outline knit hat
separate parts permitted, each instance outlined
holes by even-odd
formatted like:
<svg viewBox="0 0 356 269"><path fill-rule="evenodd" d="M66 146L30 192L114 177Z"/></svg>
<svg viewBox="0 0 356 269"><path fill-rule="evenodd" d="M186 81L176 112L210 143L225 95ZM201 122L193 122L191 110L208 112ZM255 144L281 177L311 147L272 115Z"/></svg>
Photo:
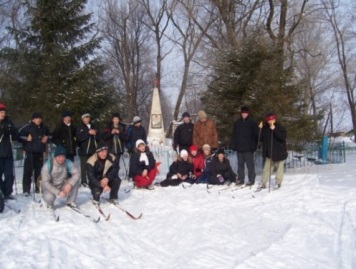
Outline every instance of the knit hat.
<svg viewBox="0 0 356 269"><path fill-rule="evenodd" d="M32 118L31 119L41 118L42 120L42 117L41 113L37 112L35 112L32 114Z"/></svg>
<svg viewBox="0 0 356 269"><path fill-rule="evenodd" d="M54 157L56 157L60 155L64 155L65 157L66 153L66 149L62 146L60 145L56 147L54 151Z"/></svg>
<svg viewBox="0 0 356 269"><path fill-rule="evenodd" d="M207 118L207 114L203 111L199 111L198 114L199 119L203 119Z"/></svg>
<svg viewBox="0 0 356 269"><path fill-rule="evenodd" d="M217 155L222 154L226 155L225 154L225 152L223 148L219 148L216 153Z"/></svg>
<svg viewBox="0 0 356 269"><path fill-rule="evenodd" d="M268 113L266 116L265 121L266 119L266 123L267 122L271 120L276 120L276 115L273 113Z"/></svg>
<svg viewBox="0 0 356 269"><path fill-rule="evenodd" d="M188 156L188 152L184 149L182 151L181 149L180 156L182 158L186 156Z"/></svg>
<svg viewBox="0 0 356 269"><path fill-rule="evenodd" d="M107 147L106 143L102 142L99 142L97 146L96 153L100 152L104 150L108 150L108 145Z"/></svg>
<svg viewBox="0 0 356 269"><path fill-rule="evenodd" d="M198 151L198 147L195 145L191 145L189 149L190 152L194 151Z"/></svg>
<svg viewBox="0 0 356 269"><path fill-rule="evenodd" d="M189 117L190 119L190 114L188 112L184 112L182 115L182 118Z"/></svg>
<svg viewBox="0 0 356 269"><path fill-rule="evenodd" d="M249 113L249 108L246 106L242 106L241 109L241 113Z"/></svg>
<svg viewBox="0 0 356 269"><path fill-rule="evenodd" d="M71 115L73 114L69 111L66 110L62 112L62 118L69 117L73 116Z"/></svg>
<svg viewBox="0 0 356 269"><path fill-rule="evenodd" d="M114 113L112 114L112 118L118 117L117 118L121 119L120 114L118 113Z"/></svg>
<svg viewBox="0 0 356 269"><path fill-rule="evenodd" d="M142 144L147 145L145 143L142 139L138 139L136 142L136 144L135 145L137 149L139 145Z"/></svg>
<svg viewBox="0 0 356 269"><path fill-rule="evenodd" d="M142 121L140 117L138 116L134 116L133 120L133 124L135 124Z"/></svg>
<svg viewBox="0 0 356 269"><path fill-rule="evenodd" d="M207 149L210 150L211 149L210 145L206 144L204 144L202 148L203 150Z"/></svg>
<svg viewBox="0 0 356 269"><path fill-rule="evenodd" d="M91 117L89 113L83 113L81 117L81 119L84 119L86 117Z"/></svg>
<svg viewBox="0 0 356 269"><path fill-rule="evenodd" d="M0 103L0 111L6 111L6 106L4 104Z"/></svg>

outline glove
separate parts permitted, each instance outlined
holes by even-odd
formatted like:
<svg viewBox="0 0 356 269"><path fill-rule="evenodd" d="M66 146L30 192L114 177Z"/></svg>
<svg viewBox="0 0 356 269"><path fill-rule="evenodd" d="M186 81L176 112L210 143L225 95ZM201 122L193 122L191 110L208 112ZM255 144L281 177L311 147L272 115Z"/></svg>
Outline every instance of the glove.
<svg viewBox="0 0 356 269"><path fill-rule="evenodd" d="M198 172L202 172L202 169L198 168L196 168L195 171Z"/></svg>

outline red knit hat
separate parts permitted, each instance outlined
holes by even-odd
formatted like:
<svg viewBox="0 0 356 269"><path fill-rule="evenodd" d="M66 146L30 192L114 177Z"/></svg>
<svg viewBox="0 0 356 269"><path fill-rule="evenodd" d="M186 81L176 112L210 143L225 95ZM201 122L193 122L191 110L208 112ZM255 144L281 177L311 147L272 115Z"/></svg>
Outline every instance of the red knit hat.
<svg viewBox="0 0 356 269"><path fill-rule="evenodd" d="M191 145L189 149L190 152L194 151L198 151L198 147L195 145Z"/></svg>
<svg viewBox="0 0 356 269"><path fill-rule="evenodd" d="M276 120L276 115L273 113L268 113L266 116L265 121L266 119L266 123L267 122L271 120Z"/></svg>
<svg viewBox="0 0 356 269"><path fill-rule="evenodd" d="M6 111L6 106L4 104L0 103L0 111Z"/></svg>

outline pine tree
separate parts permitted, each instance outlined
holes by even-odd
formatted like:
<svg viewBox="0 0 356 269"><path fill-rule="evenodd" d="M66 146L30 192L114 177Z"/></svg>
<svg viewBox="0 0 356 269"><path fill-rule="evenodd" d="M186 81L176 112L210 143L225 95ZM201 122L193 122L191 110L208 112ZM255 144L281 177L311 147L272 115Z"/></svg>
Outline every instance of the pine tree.
<svg viewBox="0 0 356 269"><path fill-rule="evenodd" d="M8 106L16 108L14 113L20 121L25 111L26 116L33 111L41 111L47 123L55 123L60 117L61 110L70 110L79 117L83 112L88 111L96 118L103 115L104 110L109 112L116 99L116 95L110 86L110 80L105 79L105 69L100 60L95 55L96 51L100 46L100 39L93 35L94 25L91 21L91 14L84 14L86 0L36 0L34 6L30 6L29 2L26 3L26 14L29 19L29 24L24 30L10 29L17 43L16 48L6 48L2 50L1 55L8 68L1 77Z"/></svg>

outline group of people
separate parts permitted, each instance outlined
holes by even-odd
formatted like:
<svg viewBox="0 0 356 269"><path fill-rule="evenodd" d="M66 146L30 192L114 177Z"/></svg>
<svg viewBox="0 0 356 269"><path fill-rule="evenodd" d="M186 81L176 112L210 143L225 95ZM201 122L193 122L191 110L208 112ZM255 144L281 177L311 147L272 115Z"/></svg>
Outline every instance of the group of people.
<svg viewBox="0 0 356 269"><path fill-rule="evenodd" d="M157 164L152 153L147 145L147 137L145 129L141 125L141 120L137 115L133 119L133 123L128 128L123 124L119 113L114 113L104 130L99 131L92 122L90 113L82 113L81 118L82 122L76 128L72 123L72 114L68 111L62 112L62 120L55 128L52 134L52 140L56 147L52 158L43 163L43 157L50 135L49 129L42 121L42 115L37 112L32 114L31 121L18 130L6 115L6 108L4 104L0 104L0 157L1 195L6 199L14 199L12 186L14 182L14 165L12 147L13 139L21 142L25 153L23 175L23 192L26 197L31 194L32 174L36 182L34 186L34 192L39 193L41 187L43 199L49 207L53 206L56 197L67 198L67 205L74 207L80 185L90 188L93 198L93 203L99 203L101 193L110 191L110 201L115 202L118 198L118 193L121 181L118 175L120 158L126 147L130 155L129 175L133 180L137 188L144 188L153 189L152 185L157 173ZM238 163L237 176L233 171L223 149L218 147L218 134L215 123L203 110L198 113L198 122L192 123L189 112L182 113L183 123L177 127L174 133L173 148L178 152L178 158L170 166L166 179L159 183L161 187L178 185L182 182L197 183L222 184L229 182L243 184L245 180L245 164L248 171L248 184L252 186L255 182L254 154L260 139L263 146L264 167L261 188L265 188L273 166L277 169L276 179L277 187L281 186L283 175L283 164L287 156L285 128L276 122L276 117L273 113L267 114L265 123L258 125L249 115L248 107L241 107L241 117L235 122L234 127L231 148L237 151ZM78 151L80 162L80 173L73 161Z"/></svg>

